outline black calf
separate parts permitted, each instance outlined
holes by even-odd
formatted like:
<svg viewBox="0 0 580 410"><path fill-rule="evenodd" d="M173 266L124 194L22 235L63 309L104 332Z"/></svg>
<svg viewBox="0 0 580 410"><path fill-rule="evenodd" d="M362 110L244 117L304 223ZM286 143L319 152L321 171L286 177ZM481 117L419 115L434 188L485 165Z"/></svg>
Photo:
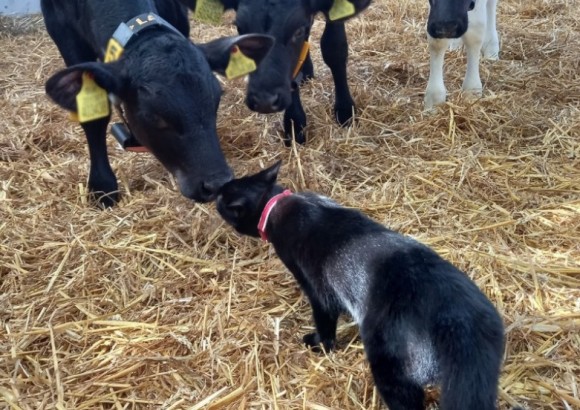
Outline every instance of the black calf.
<svg viewBox="0 0 580 410"><path fill-rule="evenodd" d="M222 89L210 70L224 73L234 46L257 63L265 56L272 44L272 38L257 35L223 38L204 45L194 45L188 40L189 26L185 7L176 0L108 0L94 1L72 0L42 0L41 5L47 29L57 46L68 68L53 75L46 83L46 91L55 102L68 110L90 115L81 120L88 142L91 163L88 183L89 189L102 206L111 206L118 201L118 184L109 163L105 141L107 126L110 119L110 103L103 96L107 94L120 101L131 130L139 142L149 149L176 178L183 195L201 202L212 200L218 189L233 177L221 150L216 131L216 114ZM131 20L127 27L121 26L121 36L127 44L119 58L109 63L94 62L98 59L104 60L107 43L119 25ZM87 98L87 90L97 91L98 97L92 94ZM137 30L140 25L148 25L147 29Z"/></svg>
<svg viewBox="0 0 580 410"><path fill-rule="evenodd" d="M348 44L343 20L353 17L370 5L371 0L204 0L204 2L221 1L225 9L233 9L237 10L236 23L239 34L254 33L269 34L275 38L275 44L270 53L256 71L250 75L246 103L250 109L262 113L271 113L285 110L284 121L285 143L289 145L293 136L298 143L305 143L305 134L306 118L299 96L298 83L313 76L313 65L306 48L314 16L319 12L323 12L328 19L321 42L321 47L324 60L331 70L334 80L336 92L334 110L337 122L342 125L349 125L353 117L354 103L348 87L346 66L348 54ZM184 0L190 7L195 8L196 0ZM301 55L305 57L304 63L300 65Z"/></svg>

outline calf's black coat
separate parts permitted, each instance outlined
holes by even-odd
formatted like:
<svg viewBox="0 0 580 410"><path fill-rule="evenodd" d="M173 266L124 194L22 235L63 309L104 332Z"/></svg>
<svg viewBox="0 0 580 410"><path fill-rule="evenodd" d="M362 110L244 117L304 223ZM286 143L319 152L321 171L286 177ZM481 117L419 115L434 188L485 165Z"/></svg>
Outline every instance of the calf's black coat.
<svg viewBox="0 0 580 410"><path fill-rule="evenodd" d="M41 5L47 30L57 46L68 68L55 73L46 83L46 92L58 104L71 111L77 111L76 98L82 85L82 73L89 73L97 84L121 101L131 130L140 143L147 147L176 178L183 195L198 201L212 200L221 185L230 179L232 175L220 147L216 130L216 114L222 89L211 71L223 72L232 46L237 45L244 53L258 62L266 55L272 44L272 39L262 36L242 36L219 39L204 45L193 45L189 39L189 27L186 7L176 0L42 0ZM118 185L108 159L106 144L106 132L110 116L81 124L87 138L90 156L89 189L103 206L111 206L118 201ZM118 25L144 13L154 13L170 23L178 32L162 26L156 26L140 32L127 46L118 61L107 63L94 61L103 58L108 41Z"/></svg>
<svg viewBox="0 0 580 410"><path fill-rule="evenodd" d="M298 83L314 76L313 66L309 53L296 79L292 74L297 65L304 41L308 40L314 17L319 12L324 13L327 19L321 42L322 57L331 70L335 87L335 98L334 111L337 122L342 125L349 125L354 114L355 105L350 93L347 78L348 43L345 29L344 20L353 17L370 5L371 0L347 0L354 9L354 14L332 21L328 17L335 0L220 0L225 9L236 9L236 18L235 23L239 34L256 33L268 34L275 38L275 43L271 51L257 70L249 76L246 103L251 110L262 113L270 113L284 111L284 142L289 145L293 137L299 143L305 143L306 116L300 99ZM196 5L196 0L183 0L194 10Z"/></svg>

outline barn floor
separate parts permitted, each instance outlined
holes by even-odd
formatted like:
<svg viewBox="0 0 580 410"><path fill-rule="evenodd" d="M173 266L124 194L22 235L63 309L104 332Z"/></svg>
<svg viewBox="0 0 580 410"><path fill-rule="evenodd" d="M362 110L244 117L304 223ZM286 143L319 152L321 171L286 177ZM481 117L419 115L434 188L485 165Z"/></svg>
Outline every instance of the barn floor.
<svg viewBox="0 0 580 410"><path fill-rule="evenodd" d="M101 212L85 200L88 157L81 129L44 95L44 81L64 64L37 17L16 21L0 21L0 409L384 409L375 390L356 327L346 317L339 328L339 349L326 356L302 348L301 336L312 328L309 306L294 281L267 244L237 235L221 221L213 205L197 205L181 197L171 176L148 154L123 153L111 137L110 152L124 197L119 207ZM280 141L281 115L256 115L244 107L244 81L225 82L217 130L228 161L239 176L282 159L281 181L294 190L314 190L363 211L384 224L426 242L467 273L496 305L505 320L507 345L500 387L500 409L519 403L530 409L580 409L580 7L572 0L501 0L498 25L502 40L500 61L483 63L481 70L486 92L480 100L459 95L465 60L460 52L448 53L446 73L450 101L431 116L422 113L422 99L429 69L424 32L427 0L375 1L366 14L348 23L351 53L349 78L359 111L355 128L339 129L332 118L333 88L329 70L322 64L318 45L313 47L317 77L301 91L310 126L308 145L286 149ZM196 23L191 37L199 41L234 33L230 13L219 28ZM317 45L324 23L318 18L313 37ZM436 408L437 392L430 392L430 407Z"/></svg>

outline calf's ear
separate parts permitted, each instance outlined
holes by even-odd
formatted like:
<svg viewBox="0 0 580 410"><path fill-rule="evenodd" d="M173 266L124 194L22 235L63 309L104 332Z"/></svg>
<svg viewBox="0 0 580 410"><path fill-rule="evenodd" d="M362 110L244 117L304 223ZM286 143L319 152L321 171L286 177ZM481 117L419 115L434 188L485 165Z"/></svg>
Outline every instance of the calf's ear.
<svg viewBox="0 0 580 410"><path fill-rule="evenodd" d="M328 20L333 21L343 21L352 18L365 9L370 5L371 0L303 0L303 2L313 15L317 12L323 12Z"/></svg>
<svg viewBox="0 0 580 410"><path fill-rule="evenodd" d="M208 43L198 45L204 53L213 71L218 73L224 75L229 64L232 53L236 46L242 54L255 62L256 66L265 58L274 44L274 38L268 35L258 34L247 34L245 35L219 38Z"/></svg>
<svg viewBox="0 0 580 410"><path fill-rule="evenodd" d="M275 184L281 165L282 161L280 160L271 166L261 171L255 175L255 178L269 185Z"/></svg>
<svg viewBox="0 0 580 410"><path fill-rule="evenodd" d="M45 85L46 92L55 103L69 111L77 112L76 96L81 90L83 83L83 74L88 73L96 83L99 86L107 91L107 93L119 94L121 87L121 81L115 74L110 64L91 62L72 66L62 70L52 75L47 81Z"/></svg>

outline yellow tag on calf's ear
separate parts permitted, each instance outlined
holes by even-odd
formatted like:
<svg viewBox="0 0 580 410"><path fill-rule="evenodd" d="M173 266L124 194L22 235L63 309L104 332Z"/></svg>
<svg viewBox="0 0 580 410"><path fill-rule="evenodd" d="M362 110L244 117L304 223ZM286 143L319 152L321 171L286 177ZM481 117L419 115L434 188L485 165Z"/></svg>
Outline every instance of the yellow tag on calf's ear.
<svg viewBox="0 0 580 410"><path fill-rule="evenodd" d="M354 15L356 13L356 9L354 5L347 0L334 0L333 4L328 14L331 21L337 20Z"/></svg>
<svg viewBox="0 0 580 410"><path fill-rule="evenodd" d="M229 63L225 71L226 78L231 79L239 77L250 73L256 70L257 66L254 60L244 55L238 46L234 46L231 51Z"/></svg>
<svg viewBox="0 0 580 410"><path fill-rule="evenodd" d="M224 6L220 0L197 0L195 9L194 14L195 18L201 21L214 24L221 24L221 18L224 12Z"/></svg>
<svg viewBox="0 0 580 410"><path fill-rule="evenodd" d="M108 98L108 94L103 88L99 87L93 79L91 73L84 72L82 75L82 86L80 91L76 97L78 120L82 123L106 117L109 115L110 111Z"/></svg>
<svg viewBox="0 0 580 410"><path fill-rule="evenodd" d="M108 43L107 48L105 53L104 62L107 63L115 61L117 61L120 57L124 50L124 49L118 41L113 38L111 38Z"/></svg>

